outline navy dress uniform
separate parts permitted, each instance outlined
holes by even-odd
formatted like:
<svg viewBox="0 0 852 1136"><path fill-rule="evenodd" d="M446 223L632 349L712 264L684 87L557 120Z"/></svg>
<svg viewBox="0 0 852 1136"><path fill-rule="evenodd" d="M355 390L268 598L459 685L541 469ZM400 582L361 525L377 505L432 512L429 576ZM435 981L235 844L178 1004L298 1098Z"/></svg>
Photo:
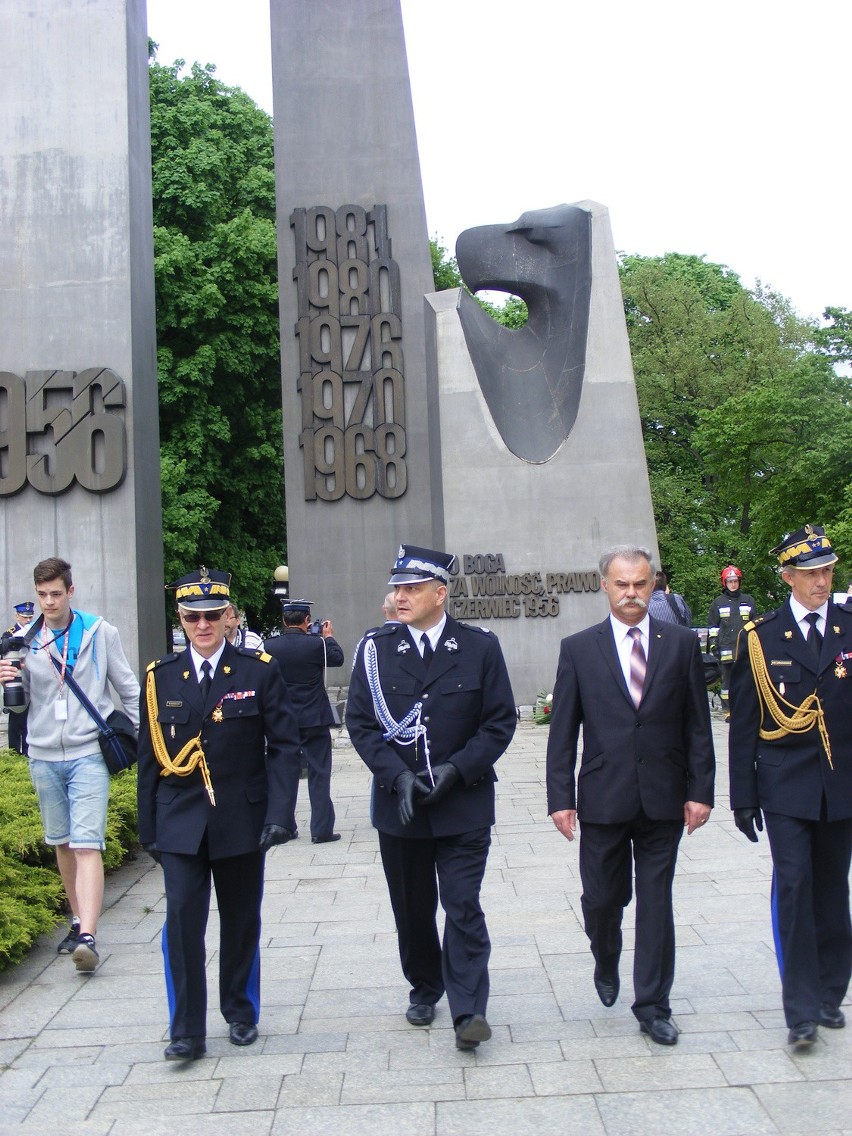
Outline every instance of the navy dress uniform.
<svg viewBox="0 0 852 1136"><path fill-rule="evenodd" d="M7 729L8 733L8 743L11 748L22 754L27 755L27 713L25 709L21 712L9 713ZM15 605L16 623L3 634L4 647L0 653L5 654L5 643L14 638L23 636L33 619L34 615L34 601L24 601Z"/></svg>
<svg viewBox="0 0 852 1136"><path fill-rule="evenodd" d="M190 647L149 665L141 701L138 783L138 819L140 842L160 862L164 873L167 910L162 939L172 1039L166 1059L195 1059L205 1052L206 1018L205 935L212 881L216 891L220 920L219 1005L234 1044L245 1045L256 1040L260 1001L259 946L265 851L295 835L287 824L293 810L299 775L298 727L280 670L268 655L231 646L224 638L223 612L228 600L228 574L203 569L172 584ZM216 664L208 681L200 682L193 651Z"/></svg>
<svg viewBox="0 0 852 1136"><path fill-rule="evenodd" d="M852 926L850 920L848 879L852 849L852 609L831 602L831 579L836 556L822 526L810 525L788 536L773 550L792 594L781 607L747 625L740 639L731 682L730 799L738 828L754 842L765 821L773 859L772 916L789 1042L800 1049L814 1043L818 1025L841 1029L845 1018L839 1007L846 994L852 970Z"/></svg>
<svg viewBox="0 0 852 1136"><path fill-rule="evenodd" d="M473 1048L491 1035L485 1016L489 988L488 969L490 942L479 897L495 818L495 764L512 739L517 719L512 690L499 642L492 633L457 622L443 611L453 555L405 545L401 547L389 583L394 585L400 623L389 623L365 635L358 648L347 700L346 723L355 749L373 773L372 811L397 929L402 970L411 987L407 1017L412 1025L429 1025L434 1018L436 1004L446 990L458 1048ZM443 941L439 940L436 917L439 896L446 915Z"/></svg>
<svg viewBox="0 0 852 1136"><path fill-rule="evenodd" d="M340 839L334 832L335 814L331 797L332 746L330 728L337 724L326 692L325 675L326 667L339 668L344 662L344 653L332 635L309 634L303 626L310 616L312 601L298 599L282 602L282 613L285 619L297 619L299 623L284 626L281 634L266 641L263 649L276 660L288 687L299 726L301 747L307 763L308 789L311 807L310 827L312 843L325 843ZM295 815L291 825L295 829Z"/></svg>

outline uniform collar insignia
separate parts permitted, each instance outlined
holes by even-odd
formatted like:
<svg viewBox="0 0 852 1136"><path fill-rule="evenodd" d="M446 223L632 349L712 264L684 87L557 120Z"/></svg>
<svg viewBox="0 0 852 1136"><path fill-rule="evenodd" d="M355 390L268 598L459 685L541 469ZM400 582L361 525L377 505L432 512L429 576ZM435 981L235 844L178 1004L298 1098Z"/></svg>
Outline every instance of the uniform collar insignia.
<svg viewBox="0 0 852 1136"><path fill-rule="evenodd" d="M836 635L837 635L841 634L841 630L839 626L835 625L833 625L833 630Z"/></svg>
<svg viewBox="0 0 852 1136"><path fill-rule="evenodd" d="M445 641L444 645L447 650L451 652L454 652L458 650L458 644L455 638L453 637Z"/></svg>
<svg viewBox="0 0 852 1136"><path fill-rule="evenodd" d="M789 640L793 638L793 635L792 631L788 630L784 632L784 638Z"/></svg>
<svg viewBox="0 0 852 1136"><path fill-rule="evenodd" d="M229 675L231 672L231 668L228 664L223 667L224 674Z"/></svg>
<svg viewBox="0 0 852 1136"><path fill-rule="evenodd" d="M410 641L406 638L401 640L398 645L397 650L397 654L403 654L411 649L411 645Z"/></svg>
<svg viewBox="0 0 852 1136"><path fill-rule="evenodd" d="M189 670L187 670L183 672L183 679L186 680L188 679L190 674Z"/></svg>

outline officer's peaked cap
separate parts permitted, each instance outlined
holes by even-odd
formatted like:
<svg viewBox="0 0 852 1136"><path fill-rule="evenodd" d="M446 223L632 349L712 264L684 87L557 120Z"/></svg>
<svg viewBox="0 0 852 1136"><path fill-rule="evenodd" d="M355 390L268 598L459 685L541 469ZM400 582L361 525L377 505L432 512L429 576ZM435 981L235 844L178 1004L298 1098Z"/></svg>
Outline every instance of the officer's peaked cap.
<svg viewBox="0 0 852 1136"><path fill-rule="evenodd" d="M425 580L434 579L448 586L450 573L455 563L455 556L449 553L403 544L399 548L389 581L390 586L419 583Z"/></svg>
<svg viewBox="0 0 852 1136"><path fill-rule="evenodd" d="M809 570L828 566L835 563L838 559L822 526L809 524L793 533L786 534L780 543L770 553L777 556L780 566Z"/></svg>

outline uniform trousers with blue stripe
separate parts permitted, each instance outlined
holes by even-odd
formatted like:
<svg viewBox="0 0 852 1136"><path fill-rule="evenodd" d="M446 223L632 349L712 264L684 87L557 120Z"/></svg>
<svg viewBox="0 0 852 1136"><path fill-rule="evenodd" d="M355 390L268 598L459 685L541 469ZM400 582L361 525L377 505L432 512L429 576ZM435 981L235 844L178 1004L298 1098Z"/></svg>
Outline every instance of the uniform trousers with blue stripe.
<svg viewBox="0 0 852 1136"><path fill-rule="evenodd" d="M219 997L221 1014L227 1023L256 1024L259 1017L261 904L263 891L264 853L258 852L211 861L206 838L195 856L161 852L161 862L164 874L167 906L162 942L170 1017L170 1038L205 1037L207 996L205 936L211 895L211 879L215 888L220 922L219 967Z"/></svg>

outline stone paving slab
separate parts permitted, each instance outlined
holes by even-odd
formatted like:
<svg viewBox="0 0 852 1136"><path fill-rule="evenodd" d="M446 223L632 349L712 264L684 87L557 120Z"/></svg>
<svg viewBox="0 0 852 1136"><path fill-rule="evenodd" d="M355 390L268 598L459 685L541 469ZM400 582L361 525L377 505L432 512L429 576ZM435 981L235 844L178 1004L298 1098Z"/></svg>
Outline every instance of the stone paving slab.
<svg viewBox="0 0 852 1136"><path fill-rule="evenodd" d="M547 730L524 722L498 768L497 824L482 893L492 939L491 1040L477 1051L457 1052L445 1001L429 1029L411 1029L403 1017L407 998L376 840L368 815L369 776L342 732L335 744L334 798L342 840L331 846L311 846L306 785L300 786L299 840L273 850L268 859L264 907L261 1037L251 1049L232 1048L217 1008L218 921L214 906L208 934L208 1056L183 1068L161 1059L168 1033L160 938L164 904L161 873L144 853L109 878L99 940L103 962L96 975L84 977L54 951L65 928L43 937L17 969L0 976L0 1136L66 1131L82 1136L173 1136L178 1129L199 1136L392 1136L557 1134L569 1127L588 1136L693 1136L781 1136L811 1129L823 1136L852 1136L852 1030L824 1031L811 1053L788 1051L769 921L771 862L765 839L753 847L736 832L727 805L724 722L714 718L721 798L708 827L682 843L674 894L678 961L672 1008L681 1033L678 1047L664 1050L640 1034L629 1009L631 907L626 913L622 996L611 1010L599 1004L581 914L576 845L563 841L545 814L543 779Z"/></svg>

